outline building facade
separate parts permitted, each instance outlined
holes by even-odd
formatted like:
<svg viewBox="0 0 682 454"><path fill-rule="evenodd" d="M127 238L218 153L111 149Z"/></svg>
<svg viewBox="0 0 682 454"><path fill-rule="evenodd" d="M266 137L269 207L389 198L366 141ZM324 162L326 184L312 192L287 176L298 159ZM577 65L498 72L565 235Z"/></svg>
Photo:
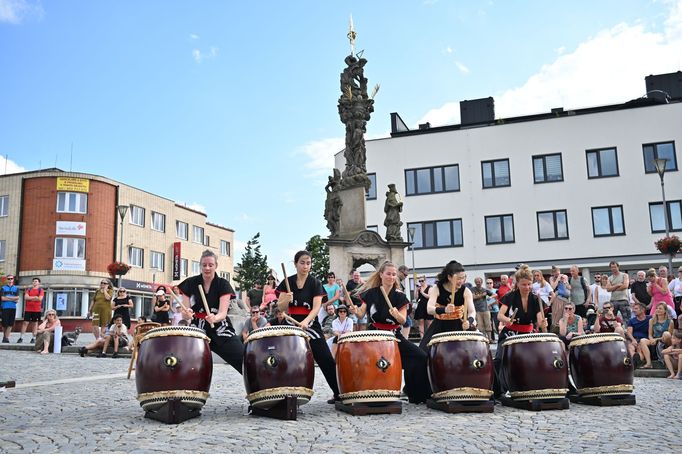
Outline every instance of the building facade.
<svg viewBox="0 0 682 454"><path fill-rule="evenodd" d="M188 208L168 199L101 176L49 169L40 171L11 174L0 177L0 273L16 273L19 287L29 287L32 277L39 277L46 291L44 307L56 309L61 317L86 318L90 301L102 278L109 278L117 285L117 278L110 277L106 266L115 261L123 261L132 267L121 279L121 285L127 288L135 306L131 313L135 317L151 314L152 293L161 284L169 286L199 272L199 258L205 249L213 250L218 257L218 274L230 280L233 272L232 248L235 232L231 229L208 222L206 214ZM23 312L23 295L16 312L20 319ZM122 223L118 207L126 207Z"/></svg>
<svg viewBox="0 0 682 454"><path fill-rule="evenodd" d="M518 263L526 263L547 273L553 264L566 268L577 263L586 273L607 270L609 261L617 260L623 269L633 271L667 263L667 258L656 250L653 242L665 235L665 212L673 234L682 231L682 176L679 171L677 148L682 140L682 73L677 73L678 91L662 100L646 98L622 104L569 111L555 109L545 114L495 120L492 98L487 98L472 106L471 101L461 103L462 124L439 127L421 124L419 130L409 130L397 114L393 113L391 137L367 141L367 168L372 184L366 200L367 227L384 235L384 193L391 182L403 196L403 238L408 239L408 228L414 228L414 256L408 251L405 260L421 274L433 276L449 261L454 259L464 264L472 282L474 276L497 276L510 273ZM667 210L663 210L661 181L653 162L655 158L668 158L664 179ZM336 155L336 167L344 170L343 152Z"/></svg>

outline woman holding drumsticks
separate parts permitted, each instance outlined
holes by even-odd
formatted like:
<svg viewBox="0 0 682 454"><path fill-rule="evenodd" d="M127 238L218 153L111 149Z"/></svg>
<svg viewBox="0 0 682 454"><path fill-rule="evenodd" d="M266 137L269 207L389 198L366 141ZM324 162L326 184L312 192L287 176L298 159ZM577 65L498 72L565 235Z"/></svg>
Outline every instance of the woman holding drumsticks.
<svg viewBox="0 0 682 454"><path fill-rule="evenodd" d="M310 337L310 345L314 358L333 392L333 398L327 401L332 404L338 399L339 391L336 375L336 364L328 347L317 316L320 310L322 300L327 294L320 281L310 275L312 260L311 254L306 251L300 251L295 254L294 261L296 269L296 274L287 277L277 286L278 298L277 307L287 313L296 321L298 326L305 330Z"/></svg>
<svg viewBox="0 0 682 454"><path fill-rule="evenodd" d="M200 261L201 274L188 278L179 284L178 288L182 293L182 311L184 319L190 319L192 325L204 330L210 341L210 349L217 354L241 374L242 372L243 346L232 325L230 320L227 316L230 300L235 293L229 282L225 279L217 276L217 257L212 251L207 250L202 253Z"/></svg>

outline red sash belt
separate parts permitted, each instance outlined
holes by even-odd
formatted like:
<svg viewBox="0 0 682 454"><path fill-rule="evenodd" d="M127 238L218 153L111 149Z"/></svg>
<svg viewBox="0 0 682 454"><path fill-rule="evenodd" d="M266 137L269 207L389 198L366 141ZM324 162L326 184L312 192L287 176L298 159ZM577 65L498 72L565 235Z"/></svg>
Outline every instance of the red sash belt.
<svg viewBox="0 0 682 454"><path fill-rule="evenodd" d="M396 324L391 324L374 322L372 325L379 330L392 331L396 330L396 329L400 328L400 325Z"/></svg>
<svg viewBox="0 0 682 454"><path fill-rule="evenodd" d="M310 312L310 310L304 307L298 306L289 306L288 311L289 315L308 315Z"/></svg>
<svg viewBox="0 0 682 454"><path fill-rule="evenodd" d="M205 312L194 312L194 317L200 319L205 319L207 315Z"/></svg>
<svg viewBox="0 0 682 454"><path fill-rule="evenodd" d="M533 325L531 324L518 324L514 323L506 327L508 330L525 333L531 333L533 330Z"/></svg>

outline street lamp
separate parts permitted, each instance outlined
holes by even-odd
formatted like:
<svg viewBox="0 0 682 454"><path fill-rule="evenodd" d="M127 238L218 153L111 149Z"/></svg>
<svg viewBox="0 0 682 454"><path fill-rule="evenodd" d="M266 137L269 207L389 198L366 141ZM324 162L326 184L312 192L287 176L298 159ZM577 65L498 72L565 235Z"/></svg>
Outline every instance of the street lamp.
<svg viewBox="0 0 682 454"><path fill-rule="evenodd" d="M417 276L415 264L414 247L414 239L416 232L416 227L408 227L407 231L408 233L408 241L410 242L410 246L412 258L413 281L414 287L416 291L417 281Z"/></svg>
<svg viewBox="0 0 682 454"><path fill-rule="evenodd" d="M127 213L129 206L127 205L118 205L117 207L118 213L120 217L120 233L121 235L119 249L119 261L122 262L124 237L123 238L123 233L124 219ZM122 275L119 273L118 278L117 287L120 288L121 286Z"/></svg>
<svg viewBox="0 0 682 454"><path fill-rule="evenodd" d="M661 182L662 197L663 211L665 230L666 238L670 237L670 229L668 217L667 203L666 202L664 184L664 177L666 170L666 166L669 159L659 158L653 160L657 172L660 178ZM672 274L672 255L667 254L668 262L668 272Z"/></svg>

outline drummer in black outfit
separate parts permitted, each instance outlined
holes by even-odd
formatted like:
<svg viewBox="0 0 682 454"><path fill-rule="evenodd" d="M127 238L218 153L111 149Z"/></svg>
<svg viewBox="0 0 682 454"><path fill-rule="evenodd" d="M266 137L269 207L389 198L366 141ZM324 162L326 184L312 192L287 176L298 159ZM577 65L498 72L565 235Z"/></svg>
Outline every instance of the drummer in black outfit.
<svg viewBox="0 0 682 454"><path fill-rule="evenodd" d="M339 392L336 375L336 365L323 333L317 316L326 293L321 282L309 274L312 263L311 253L305 251L298 251L295 256L294 260L297 273L286 278L292 293L287 293L287 288L284 279L277 288L278 298L278 308L287 312L294 319L299 322L299 326L306 331L311 338L309 342L314 358L333 392L333 397L327 403L334 403L338 398Z"/></svg>
<svg viewBox="0 0 682 454"><path fill-rule="evenodd" d="M420 344L421 349L428 353L428 344L435 334L451 331L467 331L470 326L475 324L476 316L472 292L464 285L466 278L463 266L455 260L449 262L437 276L436 285L432 286L429 292L429 298L426 309L428 314L434 315L434 319L424 335ZM464 309L466 305L466 320L464 320ZM454 304L452 300L452 292L454 292Z"/></svg>
<svg viewBox="0 0 682 454"><path fill-rule="evenodd" d="M494 360L496 373L495 392L496 396L506 391L503 383L501 388L499 380L500 374L500 364L505 339L521 334L531 334L534 330L534 324L538 331L547 332L547 321L542 310L542 304L538 297L532 292L533 275L527 264L522 264L515 273L516 285L515 290L509 292L501 299L498 320L505 326L499 334L498 346Z"/></svg>
<svg viewBox="0 0 682 454"><path fill-rule="evenodd" d="M398 289L397 272L395 265L390 262L384 262L380 269L371 275L365 284L357 290L360 296L361 306L350 306L350 311L361 318L367 313L369 314L369 329L383 330L393 332L397 339L405 380L405 390L410 403L424 403L431 393L427 370L427 355L414 344L403 337L400 329L407 319L407 307L409 301L406 295ZM384 288L393 307L389 309L380 287Z"/></svg>
<svg viewBox="0 0 682 454"><path fill-rule="evenodd" d="M188 278L178 285L183 301L182 312L185 319L191 319L191 324L205 331L210 340L210 349L217 354L241 374L243 357L243 344L236 334L230 320L227 316L230 300L235 294L233 289L227 280L216 275L217 257L212 251L207 250L202 253L200 261L201 274ZM206 314L199 289L199 285L203 286L210 313Z"/></svg>

